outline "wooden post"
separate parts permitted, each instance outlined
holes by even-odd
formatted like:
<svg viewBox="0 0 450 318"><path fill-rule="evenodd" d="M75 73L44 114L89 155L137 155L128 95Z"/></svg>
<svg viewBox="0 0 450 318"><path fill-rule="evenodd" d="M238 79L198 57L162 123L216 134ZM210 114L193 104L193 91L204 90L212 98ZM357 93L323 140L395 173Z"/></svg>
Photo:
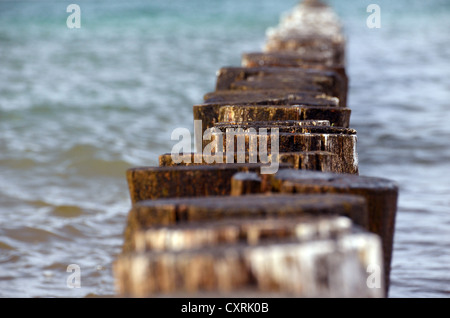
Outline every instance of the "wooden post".
<svg viewBox="0 0 450 318"><path fill-rule="evenodd" d="M239 196L249 194L255 194L261 192L261 178L258 173L252 172L241 172L235 174L232 179L231 184L231 196Z"/></svg>
<svg viewBox="0 0 450 318"><path fill-rule="evenodd" d="M288 152L275 154L269 154L269 162L278 161L281 168L291 168L303 170L313 170L326 172L345 173L353 173L346 170L346 167L341 164L341 159L336 154L325 151L307 151L305 152ZM170 153L159 155L159 165L162 167L178 166L193 165L208 165L219 164L212 158L208 158L211 156L195 153L183 154L191 159L187 161L183 161L179 163L175 163ZM235 153L233 163L238 163L239 153ZM249 153L245 153L245 163L250 163ZM222 162L226 164L227 160L226 154L223 154ZM274 155L278 156L278 160L273 158Z"/></svg>
<svg viewBox="0 0 450 318"><path fill-rule="evenodd" d="M307 69L296 67L257 67L253 68L235 67L231 67L221 68L218 72L216 86L216 90L240 90L283 89L291 89L303 90L322 93L339 98L340 105L346 106L346 97L347 79L337 72L328 70L313 69L309 68Z"/></svg>
<svg viewBox="0 0 450 318"><path fill-rule="evenodd" d="M339 170L349 173L358 174L358 158L356 148L357 137L355 130L342 128L321 126L311 126L307 127L297 126L285 126L277 127L278 131L275 134L270 127L252 127L245 129L239 129L240 125L222 125L221 127L227 130L213 133L215 140L222 140L223 150L224 153L239 151L254 153L260 152L264 148L266 152L272 154L274 153L320 151L330 152L337 155L336 160ZM272 149L273 144L276 144L276 150ZM261 132L261 128L266 129ZM252 132L249 128L253 128Z"/></svg>
<svg viewBox="0 0 450 318"><path fill-rule="evenodd" d="M339 127L348 128L350 124L351 109L340 107L318 106L286 105L260 105L238 104L230 104L226 105L220 104L202 104L193 106L194 120L202 120L202 132L220 122L232 122L265 121L286 121L293 120L297 121L314 120L326 120L330 122L332 126Z"/></svg>
<svg viewBox="0 0 450 318"><path fill-rule="evenodd" d="M386 287L389 287L390 267L392 256L394 232L397 207L398 191L398 187L395 182L382 178L359 176L346 174L324 173L312 171L289 170L278 172L274 179L272 191L278 191L282 193L293 193L306 194L321 193L348 194L359 195L365 198L368 204L369 216L369 226L368 230L380 236L382 241L385 269Z"/></svg>
<svg viewBox="0 0 450 318"><path fill-rule="evenodd" d="M204 95L204 104L231 104L235 103L253 105L294 105L317 106L331 106L336 107L340 106L338 98L321 93L317 94L316 92L304 91L300 90L278 89L256 90L257 89L249 91L231 90L221 90L208 93Z"/></svg>
<svg viewBox="0 0 450 318"><path fill-rule="evenodd" d="M127 170L127 178L131 200L132 204L144 200L164 198L208 196L229 195L231 190L231 180L234 174L241 171L260 171L261 167L266 165L261 163L240 163L230 164L222 163L224 164L156 167L138 167ZM288 168L287 164L280 165L279 169Z"/></svg>
<svg viewBox="0 0 450 318"><path fill-rule="evenodd" d="M163 251L176 251L228 244L241 244L256 245L260 243L269 242L275 239L289 241L293 240L308 241L319 239L327 239L334 236L355 232L352 221L346 217L338 216L311 216L307 216L263 219L264 218L241 219L226 219L213 221L195 222L163 226L153 226L135 232L134 237L135 247L132 252Z"/></svg>
<svg viewBox="0 0 450 318"><path fill-rule="evenodd" d="M206 296L233 297L244 294L260 297L271 294L292 297L383 297L384 293L382 288L369 288L366 283L368 266L382 262L379 252L379 237L363 232L354 232L348 219L332 217L320 218L286 218L279 220L238 220L196 224L175 227L151 228L138 233L138 251L120 255L114 264L117 288L120 295L135 297L163 297L181 295L192 297Z"/></svg>
<svg viewBox="0 0 450 318"><path fill-rule="evenodd" d="M311 195L271 194L232 196L218 196L162 199L141 201L134 204L129 212L124 241L124 251L131 251L135 248L134 233L146 228L154 226L180 224L185 222L202 221L215 221L230 218L250 219L263 218L279 218L308 215L341 215L349 217L356 224L364 228L368 226L366 202L362 197L345 195L320 194Z"/></svg>
<svg viewBox="0 0 450 318"><path fill-rule="evenodd" d="M264 51L243 54L241 67L223 67L218 72L215 91L203 95L204 103L193 106L194 120L202 120L202 136L207 128L215 128L214 138L224 138L223 149L218 148L212 153L186 153L180 163L169 154L159 156L159 167L139 167L126 171L132 204L125 229L123 250L114 264L114 273L119 295L132 297L203 296L235 297L239 296L268 297L384 297L388 290L398 190L391 180L358 176L358 164L356 148L357 131L349 128L351 111L347 106L348 80L345 68L345 41L339 21L331 8L317 0L305 0L282 19L277 27L268 30ZM257 140L256 149L265 145L269 162L250 163L254 153L249 133L255 131ZM384 270L380 273L381 288L368 286L368 267L377 265ZM236 136L226 136L226 130L233 130L244 136L244 149L227 149L227 140L237 144ZM279 161L278 173L261 174L261 168ZM202 146L209 146L209 141L203 141ZM229 158L239 163L226 163ZM269 135L273 128L277 134Z"/></svg>

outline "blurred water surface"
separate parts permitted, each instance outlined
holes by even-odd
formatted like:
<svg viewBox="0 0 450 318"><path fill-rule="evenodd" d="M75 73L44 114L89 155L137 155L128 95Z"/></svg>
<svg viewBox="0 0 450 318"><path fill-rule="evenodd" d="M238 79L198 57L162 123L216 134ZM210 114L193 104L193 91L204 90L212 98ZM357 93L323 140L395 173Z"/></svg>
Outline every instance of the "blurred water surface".
<svg viewBox="0 0 450 318"><path fill-rule="evenodd" d="M121 247L123 230L130 205L124 172L132 166L157 164L157 156L170 150L175 142L170 140L171 131L178 126L192 129L192 106L202 101L203 94L214 89L216 71L223 66L239 65L241 52L261 50L266 29L278 23L280 15L298 3L294 0L156 1L131 0L126 2L114 1L77 1L81 9L81 29L66 28L68 1L0 1L0 297L82 297L115 295L111 265ZM379 1L382 17L380 30L366 27L368 1L328 1L341 17L348 39L348 72L351 80L349 104L353 111L351 124L358 132L358 150L361 174L389 178L398 182L401 190L396 228L390 297L448 297L450 292L450 177L450 32L450 4L446 1ZM78 264L81 269L81 288L71 289L66 286L68 264Z"/></svg>

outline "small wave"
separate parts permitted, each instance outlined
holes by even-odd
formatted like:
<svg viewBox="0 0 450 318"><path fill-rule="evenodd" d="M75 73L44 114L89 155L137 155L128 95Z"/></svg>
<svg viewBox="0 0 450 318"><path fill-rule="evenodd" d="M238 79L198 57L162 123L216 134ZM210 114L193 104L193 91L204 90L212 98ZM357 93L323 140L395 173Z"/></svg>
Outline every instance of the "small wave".
<svg viewBox="0 0 450 318"><path fill-rule="evenodd" d="M56 205L43 200L27 200L26 203L34 207L40 208L44 208L42 207L48 208L48 209L52 215L61 217L65 217L69 218L81 216L85 214L88 214L88 212L79 206L75 205Z"/></svg>
<svg viewBox="0 0 450 318"><path fill-rule="evenodd" d="M96 156L94 155L102 149L89 144L77 144L66 150L61 152L60 157L61 160L69 159L72 160L78 158L83 158Z"/></svg>
<svg viewBox="0 0 450 318"><path fill-rule="evenodd" d="M15 248L8 244L0 241L0 250L15 250Z"/></svg>
<svg viewBox="0 0 450 318"><path fill-rule="evenodd" d="M28 170L38 166L39 164L38 162L32 159L27 158L23 158L19 159L15 158L13 159L6 159L0 160L0 166L9 167L7 168L22 170Z"/></svg>
<svg viewBox="0 0 450 318"><path fill-rule="evenodd" d="M100 159L90 158L89 159L81 160L73 163L68 166L68 169L75 169L77 175L82 176L91 177L95 176L118 177L124 177L127 169L131 168L130 164L126 162L121 160L117 161L109 161Z"/></svg>
<svg viewBox="0 0 450 318"><path fill-rule="evenodd" d="M77 206L66 205L63 205L59 206L55 206L52 210L52 214L56 216L63 217L71 218L72 217L77 217L83 215L84 213L83 209Z"/></svg>
<svg viewBox="0 0 450 318"><path fill-rule="evenodd" d="M65 170L69 172L83 177L87 177L91 178L95 176L117 177L122 178L125 174L126 170L132 167L132 164L124 160L111 158L101 158L109 156L114 157L114 155L105 154L105 151L101 148L88 144L78 144L62 152L59 156L57 164L64 163L65 165Z"/></svg>
<svg viewBox="0 0 450 318"><path fill-rule="evenodd" d="M66 224L60 229L59 229L58 233L62 233L64 235L68 237L74 238L75 237L85 237L86 235L85 233L89 232L90 229L86 228L88 227L83 225L77 224Z"/></svg>
<svg viewBox="0 0 450 318"><path fill-rule="evenodd" d="M46 266L42 267L42 270L47 271L56 270L64 272L66 271L69 264L65 263L57 262L55 262L51 264Z"/></svg>
<svg viewBox="0 0 450 318"><path fill-rule="evenodd" d="M44 229L26 226L12 229L4 229L4 233L8 238L16 240L23 242L32 243L44 243L53 240L67 240L67 238L52 232Z"/></svg>

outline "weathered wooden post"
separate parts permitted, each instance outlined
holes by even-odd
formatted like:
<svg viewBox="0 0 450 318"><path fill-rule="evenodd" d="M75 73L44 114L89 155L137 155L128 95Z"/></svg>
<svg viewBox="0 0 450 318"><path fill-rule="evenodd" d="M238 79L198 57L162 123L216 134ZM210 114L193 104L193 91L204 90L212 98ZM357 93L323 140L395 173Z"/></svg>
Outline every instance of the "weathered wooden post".
<svg viewBox="0 0 450 318"><path fill-rule="evenodd" d="M322 93L317 94L316 92L298 90L296 89L266 89L264 90L251 90L247 91L235 90L220 90L208 93L204 95L204 103L207 104L233 103L269 105L293 105L298 104L310 106L331 106L335 107L339 106L339 99Z"/></svg>
<svg viewBox="0 0 450 318"><path fill-rule="evenodd" d="M113 266L119 295L133 297L202 296L239 297L383 297L388 289L398 189L391 180L359 176L356 146L356 131L349 128L351 111L347 106L348 80L345 68L345 41L340 24L332 9L319 1L305 0L282 19L277 27L268 30L264 52L244 53L241 67L222 67L218 73L215 91L204 94L204 102L193 107L194 120L202 120L202 135L209 128L214 140L222 139L213 152L185 153L181 162L168 153L159 157L159 167L139 167L126 171L132 205L125 228L123 251ZM372 289L367 280L368 269L372 264L382 268L380 285ZM277 173L261 173L262 168L277 162ZM268 162L254 161L255 149L260 157L262 148ZM244 141L241 148L234 147L242 136ZM202 140L201 147L209 146L210 140Z"/></svg>
<svg viewBox="0 0 450 318"><path fill-rule="evenodd" d="M270 195L251 195L236 197L231 200L225 197L210 198L185 198L143 201L134 205L129 215L123 252L113 266L120 295L135 297L178 295L193 296L210 295L234 297L243 293L255 297L262 297L269 294L293 297L382 297L384 293L382 289L372 289L367 287L367 267L372 263L382 264L379 252L379 238L354 228L351 221L342 215L348 215L365 227L368 216L365 201L362 197L341 195L312 195L306 196L274 194ZM280 269L284 277L279 277Z"/></svg>
<svg viewBox="0 0 450 318"><path fill-rule="evenodd" d="M266 182L265 185L271 187L263 190L285 193L295 193L304 194L321 193L348 194L359 195L365 198L367 202L369 214L369 225L368 230L380 236L382 240L383 251L385 268L386 288L389 288L390 268L392 256L394 232L397 207L398 191L398 187L395 182L382 178L359 176L347 174L324 173L313 171L302 171L289 169L285 171L280 171L274 176L262 176L262 178L270 178L271 182Z"/></svg>
<svg viewBox="0 0 450 318"><path fill-rule="evenodd" d="M261 149L271 154L300 152L317 151L324 151L336 154L336 165L340 167L338 170L348 173L358 174L358 158L356 148L356 143L357 139L355 130L337 127L323 126L306 126L292 125L294 126L283 125L277 126L275 121L273 124L259 123L248 125L219 123L214 126L221 129L217 132L214 132L213 135L216 141L222 140L223 152L226 153L240 151L261 154ZM272 128L276 128L275 134ZM272 149L275 143L276 149Z"/></svg>
<svg viewBox="0 0 450 318"><path fill-rule="evenodd" d="M296 89L300 91L310 91L318 94L321 93L331 96L339 98L339 105L346 106L347 85L347 78L343 76L339 73L331 70L322 70L317 68L281 67L271 66L273 67L256 67L252 68L242 67L231 67L221 68L218 72L216 87L216 91L227 90L255 90L274 89L291 90Z"/></svg>
<svg viewBox="0 0 450 318"><path fill-rule="evenodd" d="M206 165L172 166L158 167L138 167L127 170L127 177L130 195L132 204L144 200L164 198L187 197L198 197L224 195L230 194L231 190L231 180L234 174L241 171L258 171L267 164L259 163L240 163L230 164L222 163L224 164ZM288 164L282 164L279 168L288 168Z"/></svg>
<svg viewBox="0 0 450 318"><path fill-rule="evenodd" d="M204 104L194 105L193 109L194 115L194 120L202 120L202 132L207 129L213 127L215 123L222 122L264 121L279 121L294 120L298 121L311 120L327 120L334 126L339 127L348 128L350 124L351 109L342 107L320 106L312 106L308 105L304 106L300 104L286 105L270 105L258 104L254 105L247 103L242 104L236 103L232 103L222 104Z"/></svg>
<svg viewBox="0 0 450 318"><path fill-rule="evenodd" d="M228 218L279 218L293 216L299 216L307 214L320 215L341 215L349 217L356 224L364 228L368 225L366 202L362 197L341 195L324 194L316 195L268 194L257 194L241 196L229 196L225 195L219 196L170 198L155 200L146 200L135 203L129 212L125 234L124 252L134 249L133 234L142 229L153 226L176 224L184 222L201 221L213 221Z"/></svg>
<svg viewBox="0 0 450 318"><path fill-rule="evenodd" d="M384 297L384 288L370 288L367 284L367 268L382 261L379 252L379 237L365 233L352 233L341 219L325 218L320 220L307 220L283 219L281 228L278 221L262 221L247 223L240 221L238 226L216 223L196 226L151 230L142 234L142 248L150 251L129 253L120 255L114 265L117 289L122 296L137 297L271 297ZM270 224L271 228L261 228L261 223ZM236 233L242 234L244 241L240 238L236 237ZM161 246L157 241L166 242ZM145 239L151 237L151 243ZM311 234L320 231L319 235ZM292 225L298 226L293 230Z"/></svg>

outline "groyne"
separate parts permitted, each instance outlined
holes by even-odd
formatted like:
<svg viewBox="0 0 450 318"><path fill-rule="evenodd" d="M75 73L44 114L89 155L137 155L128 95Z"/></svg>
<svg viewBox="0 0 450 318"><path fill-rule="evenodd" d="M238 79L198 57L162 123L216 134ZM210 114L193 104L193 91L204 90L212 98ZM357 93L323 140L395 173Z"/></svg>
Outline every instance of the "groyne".
<svg viewBox="0 0 450 318"><path fill-rule="evenodd" d="M244 52L241 66L219 68L215 92L205 92L203 103L193 106L193 118L201 133L196 137L196 153L161 153L158 167L136 167L127 171L131 205L125 229L123 250L114 263L114 272L118 295L130 297L385 297L388 293L398 189L392 180L359 175L357 149L357 132L351 128L351 109L347 106L348 78L346 74L345 37L339 20L331 8L321 2L309 0L299 4L281 19L279 25L267 31L264 52Z"/></svg>

